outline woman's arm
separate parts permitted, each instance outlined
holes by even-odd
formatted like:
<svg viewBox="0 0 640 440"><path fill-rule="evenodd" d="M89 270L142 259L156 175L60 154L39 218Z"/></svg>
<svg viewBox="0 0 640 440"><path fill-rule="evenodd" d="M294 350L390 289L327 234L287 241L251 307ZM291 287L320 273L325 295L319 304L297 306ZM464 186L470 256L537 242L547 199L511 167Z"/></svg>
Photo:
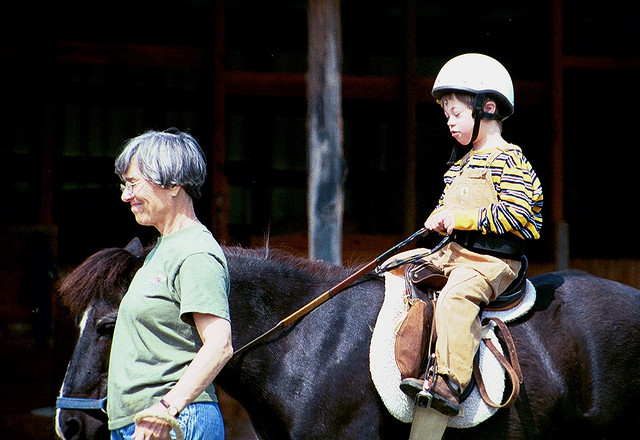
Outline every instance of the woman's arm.
<svg viewBox="0 0 640 440"><path fill-rule="evenodd" d="M193 313L194 322L202 340L203 344L184 374L172 389L167 394L163 399L168 403L176 407L181 411L205 390L213 381L217 375L231 357L233 353L231 338L231 326L229 321L214 315L197 313Z"/></svg>
<svg viewBox="0 0 640 440"><path fill-rule="evenodd" d="M212 382L234 353L231 340L231 326L229 320L210 314L193 313L193 318L197 329L203 342L202 346L185 372L172 389L164 397L165 402L181 411L198 397ZM154 418L145 418L137 424L133 439L149 438L158 439L169 439L170 426L164 421ZM150 413L163 413L168 411L160 402L149 408Z"/></svg>

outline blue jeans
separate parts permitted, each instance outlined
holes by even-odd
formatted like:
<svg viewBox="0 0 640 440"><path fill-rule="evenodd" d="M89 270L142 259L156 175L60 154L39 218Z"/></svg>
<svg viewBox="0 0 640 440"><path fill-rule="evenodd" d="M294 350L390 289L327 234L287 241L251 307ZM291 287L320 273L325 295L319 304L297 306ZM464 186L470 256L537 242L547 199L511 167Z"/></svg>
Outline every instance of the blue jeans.
<svg viewBox="0 0 640 440"><path fill-rule="evenodd" d="M224 424L221 412L217 403L194 403L187 406L180 414L177 420L183 432L185 440L223 440L225 436ZM135 423L122 428L111 431L111 440L131 440L135 429ZM175 439L175 435L172 429L171 433L172 439Z"/></svg>

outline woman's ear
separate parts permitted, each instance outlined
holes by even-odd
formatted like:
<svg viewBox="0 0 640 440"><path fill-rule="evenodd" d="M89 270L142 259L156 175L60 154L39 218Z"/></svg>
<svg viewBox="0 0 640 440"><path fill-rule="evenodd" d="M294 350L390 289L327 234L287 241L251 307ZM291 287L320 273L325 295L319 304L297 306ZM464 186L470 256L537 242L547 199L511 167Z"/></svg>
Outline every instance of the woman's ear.
<svg viewBox="0 0 640 440"><path fill-rule="evenodd" d="M181 189L185 189L184 188L178 185L175 185L169 188L170 190L171 196L175 197Z"/></svg>
<svg viewBox="0 0 640 440"><path fill-rule="evenodd" d="M483 107L483 111L488 114L493 114L497 112L497 106L495 102L495 101L490 100L486 102Z"/></svg>

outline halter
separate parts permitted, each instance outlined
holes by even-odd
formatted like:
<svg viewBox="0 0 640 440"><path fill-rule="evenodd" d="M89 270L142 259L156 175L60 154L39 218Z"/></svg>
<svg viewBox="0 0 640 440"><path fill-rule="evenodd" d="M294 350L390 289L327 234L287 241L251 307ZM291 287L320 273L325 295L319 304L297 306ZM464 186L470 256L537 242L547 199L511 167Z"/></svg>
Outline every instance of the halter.
<svg viewBox="0 0 640 440"><path fill-rule="evenodd" d="M99 410L106 414L107 397L98 399L88 398L70 397L58 396L56 400L56 409L83 410Z"/></svg>

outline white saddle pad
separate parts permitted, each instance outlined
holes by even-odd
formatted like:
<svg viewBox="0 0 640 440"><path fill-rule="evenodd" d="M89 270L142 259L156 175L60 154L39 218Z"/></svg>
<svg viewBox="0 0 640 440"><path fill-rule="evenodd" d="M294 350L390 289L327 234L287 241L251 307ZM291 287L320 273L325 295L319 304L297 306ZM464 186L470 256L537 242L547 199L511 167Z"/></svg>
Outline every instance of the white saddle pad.
<svg viewBox="0 0 640 440"><path fill-rule="evenodd" d="M375 387L388 410L396 419L408 423L412 421L415 403L400 390L401 375L395 360L395 332L407 314L407 310L404 299L405 282L403 277L385 271L385 298L376 322L372 337L370 349L370 370ZM489 397L495 402L501 402L505 387L505 370L484 344L480 344L479 365ZM462 404L463 409L460 416L449 418L448 427L463 428L475 426L493 415L498 410L485 403L476 387ZM490 316L499 318L504 322L508 322L528 312L535 302L536 293L533 284L527 279L524 299L515 307L504 311L484 311L482 317ZM489 323L483 330L484 334L491 338L498 350L502 352L501 347L493 330L494 323Z"/></svg>

